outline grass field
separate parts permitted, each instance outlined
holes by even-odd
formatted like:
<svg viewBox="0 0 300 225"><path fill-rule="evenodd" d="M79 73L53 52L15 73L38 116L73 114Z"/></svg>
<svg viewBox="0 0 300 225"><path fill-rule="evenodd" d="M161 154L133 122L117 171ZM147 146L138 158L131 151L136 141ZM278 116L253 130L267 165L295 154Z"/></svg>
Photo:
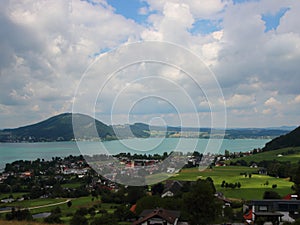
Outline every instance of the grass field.
<svg viewBox="0 0 300 225"><path fill-rule="evenodd" d="M288 147L290 148L286 148L270 151L260 153L245 157L239 158L232 160L231 160L226 163L230 163L230 161L236 162L238 160L244 160L249 164L251 161L258 162L265 160L272 161L272 160L285 161L289 161L292 163L298 163L298 162L300 159L300 147ZM295 154L286 155L282 154L285 153L290 150L294 150L295 152ZM283 156L277 156L281 154Z"/></svg>
<svg viewBox="0 0 300 225"><path fill-rule="evenodd" d="M73 188L74 189L79 187L85 184L78 182L75 183L70 183L62 184L61 186L64 188Z"/></svg>
<svg viewBox="0 0 300 225"><path fill-rule="evenodd" d="M213 179L216 189L224 194L228 198L243 199L247 200L256 199L262 199L264 192L268 190L273 190L277 192L282 196L284 196L292 192L291 187L294 184L285 179L276 178L264 175L253 174L258 169L246 167L230 166L224 167L215 167L212 169L208 169L201 171L197 168L183 169L179 174L169 179L173 179L187 181L194 181L200 178L204 179L210 177ZM221 184L224 179L228 183L233 183L240 182L241 184L241 189L222 188ZM250 178L239 174L242 173L252 173L252 177ZM277 184L277 189L272 189L272 184ZM268 181L269 185L263 185Z"/></svg>
<svg viewBox="0 0 300 225"><path fill-rule="evenodd" d="M0 220L0 225L45 225L45 223L42 223L30 221L12 221ZM59 224L52 224L55 225L61 225Z"/></svg>
<svg viewBox="0 0 300 225"><path fill-rule="evenodd" d="M29 194L25 192L18 192L16 193L12 193L13 197L16 198L20 198L25 194ZM8 193L0 193L0 199L10 198L8 197L12 194Z"/></svg>
<svg viewBox="0 0 300 225"><path fill-rule="evenodd" d="M37 199L27 200L19 202L16 202L5 204L5 206L13 206L17 208L27 208L31 207L40 206L51 204L63 202L67 200L68 199L61 198L57 198L59 199Z"/></svg>

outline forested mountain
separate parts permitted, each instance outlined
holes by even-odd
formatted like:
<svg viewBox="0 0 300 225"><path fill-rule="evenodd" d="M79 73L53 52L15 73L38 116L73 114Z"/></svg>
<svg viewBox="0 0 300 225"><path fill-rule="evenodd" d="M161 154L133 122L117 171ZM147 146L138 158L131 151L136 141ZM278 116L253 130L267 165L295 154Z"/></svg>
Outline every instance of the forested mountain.
<svg viewBox="0 0 300 225"><path fill-rule="evenodd" d="M278 149L288 147L295 147L300 146L300 125L299 127L288 133L280 136L267 143L263 149L265 151Z"/></svg>
<svg viewBox="0 0 300 225"><path fill-rule="evenodd" d="M159 126L152 126L143 123L139 123L120 125L107 125L89 116L81 114L64 113L50 118L38 123L13 129L8 129L0 130L0 142L30 142L53 141L70 141L75 139L84 140L108 140L132 138L164 137L204 138L221 138L225 130L219 129L189 127L175 127L169 126L165 127ZM268 138L270 139L287 133L288 130L255 128L238 128L234 129L226 129L224 138L230 139L257 138ZM278 144L271 143L266 146L266 149L273 149L278 148L274 145L280 145L277 147L287 146L279 141ZM297 135L291 134L295 143L299 143L299 139L295 140ZM288 137L288 143L292 137ZM73 128L76 131L74 136ZM276 138L274 142L278 141Z"/></svg>
<svg viewBox="0 0 300 225"><path fill-rule="evenodd" d="M0 132L0 142L12 142L29 141L33 142L42 141L69 141L74 139L72 117L72 113L65 113L50 118L41 122L35 124L13 129L5 129ZM115 136L112 128L97 120L89 116L81 114L74 114L73 119L76 123L76 127L78 130L79 138L86 139L99 138L103 139L112 138ZM99 136L95 135L92 128L94 123L96 124L96 128ZM78 135L75 136L78 138Z"/></svg>

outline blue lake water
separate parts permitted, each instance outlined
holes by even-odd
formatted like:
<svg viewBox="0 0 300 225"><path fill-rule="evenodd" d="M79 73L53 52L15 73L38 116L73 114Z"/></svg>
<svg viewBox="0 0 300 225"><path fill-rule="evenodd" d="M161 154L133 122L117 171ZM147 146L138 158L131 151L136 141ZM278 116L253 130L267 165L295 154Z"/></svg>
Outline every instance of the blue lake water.
<svg viewBox="0 0 300 225"><path fill-rule="evenodd" d="M111 141L101 142L59 142L37 143L0 143L0 172L5 166L5 164L18 160L34 160L38 158L48 160L55 156L63 157L71 155L84 155L103 154L107 153L113 155L122 152L127 152L141 154L156 154L154 153L162 154L165 152L177 151L188 152L198 151L204 153L224 153L225 149L231 152L243 152L251 150L255 148L260 148L270 141L269 139L224 139L223 141L220 139L200 139L178 138L150 138L148 139L131 139Z"/></svg>

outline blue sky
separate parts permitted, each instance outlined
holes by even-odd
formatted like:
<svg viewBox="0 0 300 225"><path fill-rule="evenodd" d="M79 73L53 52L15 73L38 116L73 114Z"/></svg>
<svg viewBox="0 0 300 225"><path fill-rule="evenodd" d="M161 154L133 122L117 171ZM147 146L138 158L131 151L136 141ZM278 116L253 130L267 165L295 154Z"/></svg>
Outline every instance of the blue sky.
<svg viewBox="0 0 300 225"><path fill-rule="evenodd" d="M139 12L141 8L145 7L148 8L149 6L145 1L137 0L128 0L130 1L122 0L108 0L107 3L113 7L115 8L117 14L119 14L129 19L132 19L138 23L145 23L147 19L147 15L143 15Z"/></svg>
<svg viewBox="0 0 300 225"><path fill-rule="evenodd" d="M187 119L189 127L194 125L193 115L198 114L204 126L210 126L210 105L218 109L222 103L226 103L228 127L271 127L285 125L299 125L300 92L299 88L300 54L300 25L299 21L300 1L270 0L140 0L81 0L59 1L44 0L27 2L10 0L0 2L0 46L1 50L0 61L0 128L15 127L39 121L60 113L72 111L76 92L99 95L99 85L106 84L100 100L97 114L104 123L111 124L110 109L123 87L128 87L121 97L114 123L126 123L129 117L137 120L132 122L143 122L148 123L154 118L161 118L169 125L178 126L178 116L171 113L168 106L180 106L186 109L181 117ZM197 55L215 77L223 94L220 99L216 94L219 90L208 85L206 94L190 82L182 71L159 64L153 67L147 63L130 67L111 80L99 81L93 77L90 84L82 90L76 89L89 69L93 70L109 51L116 49L115 54L122 45L149 40L159 43L172 43L176 46L181 46ZM163 82L138 82L137 77L144 74L154 74L177 85L178 91L174 91L174 86L162 85ZM155 50L157 45L142 52L137 50L121 60L107 60L108 64L115 61L119 65ZM131 101L151 92L161 97L156 101ZM190 112L192 108L180 93L183 89L190 94L197 112ZM209 83L209 78L198 75L201 80L201 87ZM100 68L98 74L100 78L106 77L101 71L109 71L109 68ZM88 109L85 104L90 99L83 99L81 111ZM183 55L178 54L178 63L187 60ZM204 95L212 97L213 101L208 103ZM151 67L151 71L144 71L147 66ZM178 96L170 102L175 92ZM123 112L132 112L130 116Z"/></svg>
<svg viewBox="0 0 300 225"><path fill-rule="evenodd" d="M141 8L145 8L149 9L149 5L146 1L138 0L127 0L129 1L121 0L107 0L107 3L114 8L116 13L121 15L126 18L131 19L140 24L146 24L149 22L147 21L149 14L157 13L155 11L149 12L146 14L141 14L140 11ZM190 32L194 34L208 34L222 29L222 19L216 20L203 19L199 18L200 19L196 19ZM281 18L290 8L282 8L274 14L268 13L261 15L266 27L265 32L272 30L276 30L276 29L279 24ZM259 2L259 0L234 0L233 3L236 4L243 4L251 2Z"/></svg>
<svg viewBox="0 0 300 225"><path fill-rule="evenodd" d="M285 14L289 9L290 8L281 8L279 11L274 14L269 13L265 14L262 15L262 20L266 21L265 22L266 29L265 30L266 32L270 30L276 30L280 22L280 20Z"/></svg>

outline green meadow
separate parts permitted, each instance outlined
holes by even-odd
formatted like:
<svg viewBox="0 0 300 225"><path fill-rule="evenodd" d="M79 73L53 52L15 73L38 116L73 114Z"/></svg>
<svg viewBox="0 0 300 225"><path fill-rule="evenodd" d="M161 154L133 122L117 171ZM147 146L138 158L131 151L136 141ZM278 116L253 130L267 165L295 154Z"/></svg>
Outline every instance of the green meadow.
<svg viewBox="0 0 300 225"><path fill-rule="evenodd" d="M276 150L268 151L257 154L255 154L250 156L234 159L226 162L229 164L232 160L232 162L235 162L239 160L243 160L247 162L248 164L252 162L259 162L264 160L271 161L276 160L284 162L286 161L290 161L292 164L297 163L299 162L300 158L300 147L287 147L289 148L284 148ZM287 154L290 150L294 151L294 154Z"/></svg>
<svg viewBox="0 0 300 225"><path fill-rule="evenodd" d="M118 204L103 203L102 204L100 199L94 198L91 196L87 196L89 197L82 197L74 199L70 199L72 203L71 207L67 207L67 203L64 202L68 199L63 198L47 199L39 199L27 200L19 202L15 202L7 204L0 204L1 207L12 206L16 207L17 208L28 208L38 206L46 206L40 208L30 210L32 214L35 214L45 212L49 212L53 209L57 207L61 209L63 215L61 219L65 222L69 222L71 220L72 216L76 211L77 209L82 208L90 208L94 206L100 206L95 210L97 211L101 210L105 210L109 213L113 213L118 205ZM56 203L63 203L58 205L52 206L47 206L47 205L51 204L55 204ZM38 219L36 220L41 222L44 220L42 219ZM96 216L100 216L98 213Z"/></svg>
<svg viewBox="0 0 300 225"><path fill-rule="evenodd" d="M200 178L205 180L207 177L211 177L217 190L221 192L228 198L249 200L254 199L262 199L265 191L271 190L276 191L279 195L284 196L292 192L291 187L294 184L287 179L276 178L265 175L254 174L259 169L254 168L235 166L228 166L224 167L214 167L211 169L206 169L201 171L197 168L182 169L179 173L169 179L188 181L194 181ZM221 187L222 181L229 183L235 183L240 182L241 186L240 188L229 188ZM240 174L243 173L252 174L251 178L250 178ZM277 185L277 187L273 189L272 187L273 183Z"/></svg>

